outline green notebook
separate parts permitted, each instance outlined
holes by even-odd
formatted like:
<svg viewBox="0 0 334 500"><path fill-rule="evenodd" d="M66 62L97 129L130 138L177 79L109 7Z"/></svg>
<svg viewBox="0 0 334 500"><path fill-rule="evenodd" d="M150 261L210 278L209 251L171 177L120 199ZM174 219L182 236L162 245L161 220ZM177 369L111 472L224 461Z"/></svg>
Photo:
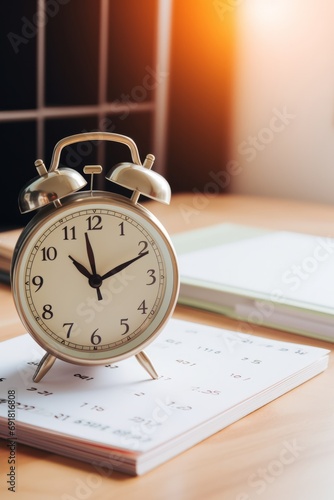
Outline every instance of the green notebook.
<svg viewBox="0 0 334 500"><path fill-rule="evenodd" d="M271 230L234 224L222 224L174 235L173 240L179 260L181 280L179 303L218 312L245 322L245 331L248 324L254 323L327 340L334 342L334 239L330 238L292 232Z"/></svg>

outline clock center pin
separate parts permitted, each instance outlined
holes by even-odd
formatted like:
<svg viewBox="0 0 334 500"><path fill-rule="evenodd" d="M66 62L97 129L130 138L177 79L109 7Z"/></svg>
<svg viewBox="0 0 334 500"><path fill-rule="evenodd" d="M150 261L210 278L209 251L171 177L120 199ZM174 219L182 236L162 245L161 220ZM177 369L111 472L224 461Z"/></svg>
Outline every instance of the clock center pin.
<svg viewBox="0 0 334 500"><path fill-rule="evenodd" d="M102 284L102 277L96 273L89 278L89 285L93 288L99 288Z"/></svg>

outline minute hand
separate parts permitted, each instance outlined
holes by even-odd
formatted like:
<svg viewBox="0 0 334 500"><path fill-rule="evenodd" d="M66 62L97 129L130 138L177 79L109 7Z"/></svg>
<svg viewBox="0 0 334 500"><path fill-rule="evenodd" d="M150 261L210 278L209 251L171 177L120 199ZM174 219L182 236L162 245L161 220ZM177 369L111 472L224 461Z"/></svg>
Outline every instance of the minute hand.
<svg viewBox="0 0 334 500"><path fill-rule="evenodd" d="M136 257L132 259L117 266L103 275L100 279L104 280L118 273L130 265L134 262L143 257L149 253L148 251L142 253Z"/></svg>

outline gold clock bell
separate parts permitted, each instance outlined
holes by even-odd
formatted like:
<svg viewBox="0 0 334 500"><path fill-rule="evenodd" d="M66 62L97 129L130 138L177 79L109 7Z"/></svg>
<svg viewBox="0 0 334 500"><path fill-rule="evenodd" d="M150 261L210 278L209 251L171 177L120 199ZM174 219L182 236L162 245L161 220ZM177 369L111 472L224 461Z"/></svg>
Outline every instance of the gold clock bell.
<svg viewBox="0 0 334 500"><path fill-rule="evenodd" d="M19 208L22 214L41 208L50 203L55 203L59 200L83 188L87 183L83 176L73 169L65 167L59 168L60 155L63 148L78 142L104 140L126 144L130 149L133 163L121 163L117 165L106 175L106 179L133 191L132 201L136 202L141 194L155 200L166 204L170 204L171 192L170 187L166 179L156 172L151 170L155 159L154 155L148 154L145 159L144 164L142 165L137 147L133 140L128 137L119 134L103 132L93 132L73 135L60 140L55 146L49 171L41 159L36 160L35 164L39 177L34 178L19 194ZM100 172L100 170L86 168L84 172L94 174Z"/></svg>

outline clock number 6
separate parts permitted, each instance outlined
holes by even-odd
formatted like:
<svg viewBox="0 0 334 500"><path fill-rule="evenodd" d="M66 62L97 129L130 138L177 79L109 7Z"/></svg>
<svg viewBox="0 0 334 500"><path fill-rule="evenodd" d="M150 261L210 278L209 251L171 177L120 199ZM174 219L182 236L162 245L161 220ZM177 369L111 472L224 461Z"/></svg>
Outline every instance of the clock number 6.
<svg viewBox="0 0 334 500"><path fill-rule="evenodd" d="M97 345L101 343L102 339L101 336L99 336L96 332L99 330L97 329L96 329L91 336L91 342L93 345Z"/></svg>

